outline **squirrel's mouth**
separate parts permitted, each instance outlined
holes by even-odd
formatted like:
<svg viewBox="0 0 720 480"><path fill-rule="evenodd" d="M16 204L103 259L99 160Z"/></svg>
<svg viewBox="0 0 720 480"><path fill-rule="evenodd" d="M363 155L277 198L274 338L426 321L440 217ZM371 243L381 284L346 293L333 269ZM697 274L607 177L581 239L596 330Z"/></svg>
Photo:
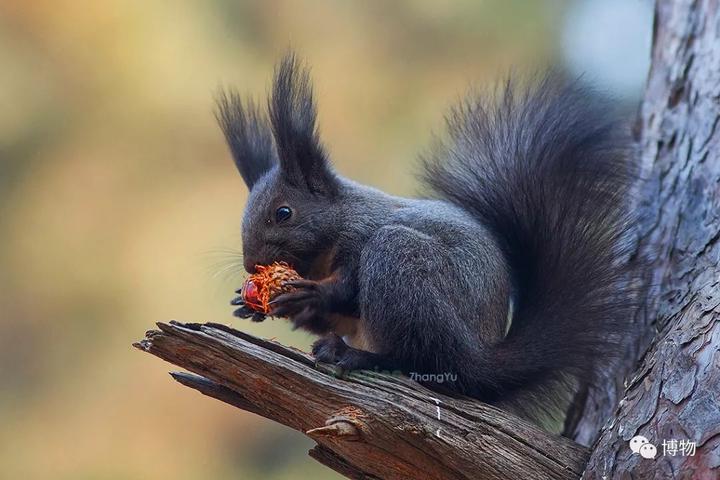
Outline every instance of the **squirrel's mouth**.
<svg viewBox="0 0 720 480"><path fill-rule="evenodd" d="M294 256L286 253L281 255L276 254L260 257L245 257L244 266L246 270L249 274L253 274L257 273L259 267L280 263L285 264L300 274L303 278L307 278L308 268L307 262L303 262Z"/></svg>
<svg viewBox="0 0 720 480"><path fill-rule="evenodd" d="M251 274L256 273L256 266L263 266L270 265L274 263L282 263L286 264L298 273L301 277L311 280L319 280L329 277L332 273L332 266L335 258L336 250L335 244L319 251L290 251L271 244L265 244L258 254L254 255L245 253L244 260L244 266L247 272Z"/></svg>

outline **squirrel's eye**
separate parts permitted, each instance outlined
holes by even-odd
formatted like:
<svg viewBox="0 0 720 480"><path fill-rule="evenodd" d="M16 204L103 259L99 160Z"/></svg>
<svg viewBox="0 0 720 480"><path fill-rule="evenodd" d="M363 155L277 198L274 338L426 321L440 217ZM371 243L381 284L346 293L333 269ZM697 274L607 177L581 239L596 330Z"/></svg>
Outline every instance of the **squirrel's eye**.
<svg viewBox="0 0 720 480"><path fill-rule="evenodd" d="M288 207L286 206L282 206L277 209L275 213L275 218L277 223L280 223L285 221L290 218L292 214L292 210Z"/></svg>

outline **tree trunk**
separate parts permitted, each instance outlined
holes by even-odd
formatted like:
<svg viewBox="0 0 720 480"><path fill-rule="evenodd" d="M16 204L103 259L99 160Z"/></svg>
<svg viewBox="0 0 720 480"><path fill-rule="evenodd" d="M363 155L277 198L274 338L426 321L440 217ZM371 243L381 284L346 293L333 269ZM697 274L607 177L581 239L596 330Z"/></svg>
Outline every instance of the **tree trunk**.
<svg viewBox="0 0 720 480"><path fill-rule="evenodd" d="M720 12L717 0L659 0L656 6L651 70L640 118L640 145L645 183L642 188L642 213L637 254L649 260L649 286L639 320L645 331L629 356L646 351L638 369L632 376L614 417L603 430L594 448L583 478L673 478L718 479L720 475L720 290L720 139L716 130L720 117ZM644 435L658 450L656 459L646 459L632 452L627 442L636 435ZM669 448L672 440L696 443L694 457L663 450L663 440ZM649 349L643 348L652 333L656 334ZM629 357L626 367L635 366Z"/></svg>
<svg viewBox="0 0 720 480"><path fill-rule="evenodd" d="M324 367L315 365L309 355L217 325L161 324L136 346L200 375L173 374L177 381L216 398L304 432L319 443L310 453L313 458L351 478L401 479L405 478L470 479L532 478L537 479L675 478L720 479L720 217L720 134L715 133L720 116L720 0L657 0L651 69L638 125L643 175L640 197L641 216L636 253L648 282L636 320L639 331L617 373L618 382L574 408L569 436L586 445L597 439L591 452L568 439L552 436L506 413L470 399L454 398L428 390L400 376L364 372L337 379ZM659 449L654 460L632 453L628 442L637 434L645 437ZM696 452L663 450L663 442L693 442Z"/></svg>

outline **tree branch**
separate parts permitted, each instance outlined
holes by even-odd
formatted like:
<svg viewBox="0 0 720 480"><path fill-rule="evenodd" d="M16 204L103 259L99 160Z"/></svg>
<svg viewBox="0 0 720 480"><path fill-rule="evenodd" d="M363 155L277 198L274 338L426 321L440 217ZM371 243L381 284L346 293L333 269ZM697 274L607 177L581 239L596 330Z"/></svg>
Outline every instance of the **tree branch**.
<svg viewBox="0 0 720 480"><path fill-rule="evenodd" d="M207 395L303 432L319 444L309 452L311 457L350 478L391 479L418 478L419 474L428 479L498 479L513 478L568 479L579 478L588 455L587 450L567 439L548 434L526 422L496 408L465 398L454 398L431 391L403 376L367 371L350 373L337 378L335 367L316 363L310 355L274 342L263 340L218 324L171 324L158 323L159 330L150 330L136 347L197 374L173 373L175 380Z"/></svg>

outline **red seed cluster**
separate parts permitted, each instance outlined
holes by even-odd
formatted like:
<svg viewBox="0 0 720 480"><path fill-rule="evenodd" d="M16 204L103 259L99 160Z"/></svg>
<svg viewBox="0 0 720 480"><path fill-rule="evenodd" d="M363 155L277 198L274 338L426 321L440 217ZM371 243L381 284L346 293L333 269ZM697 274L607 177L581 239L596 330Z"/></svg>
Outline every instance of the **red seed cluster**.
<svg viewBox="0 0 720 480"><path fill-rule="evenodd" d="M292 290L292 288L283 284L287 282L301 279L297 272L284 262L277 262L266 266L260 265L256 266L256 273L252 274L245 282L242 288L242 296L245 303L251 309L261 313L268 314L270 310L269 302L282 293Z"/></svg>

